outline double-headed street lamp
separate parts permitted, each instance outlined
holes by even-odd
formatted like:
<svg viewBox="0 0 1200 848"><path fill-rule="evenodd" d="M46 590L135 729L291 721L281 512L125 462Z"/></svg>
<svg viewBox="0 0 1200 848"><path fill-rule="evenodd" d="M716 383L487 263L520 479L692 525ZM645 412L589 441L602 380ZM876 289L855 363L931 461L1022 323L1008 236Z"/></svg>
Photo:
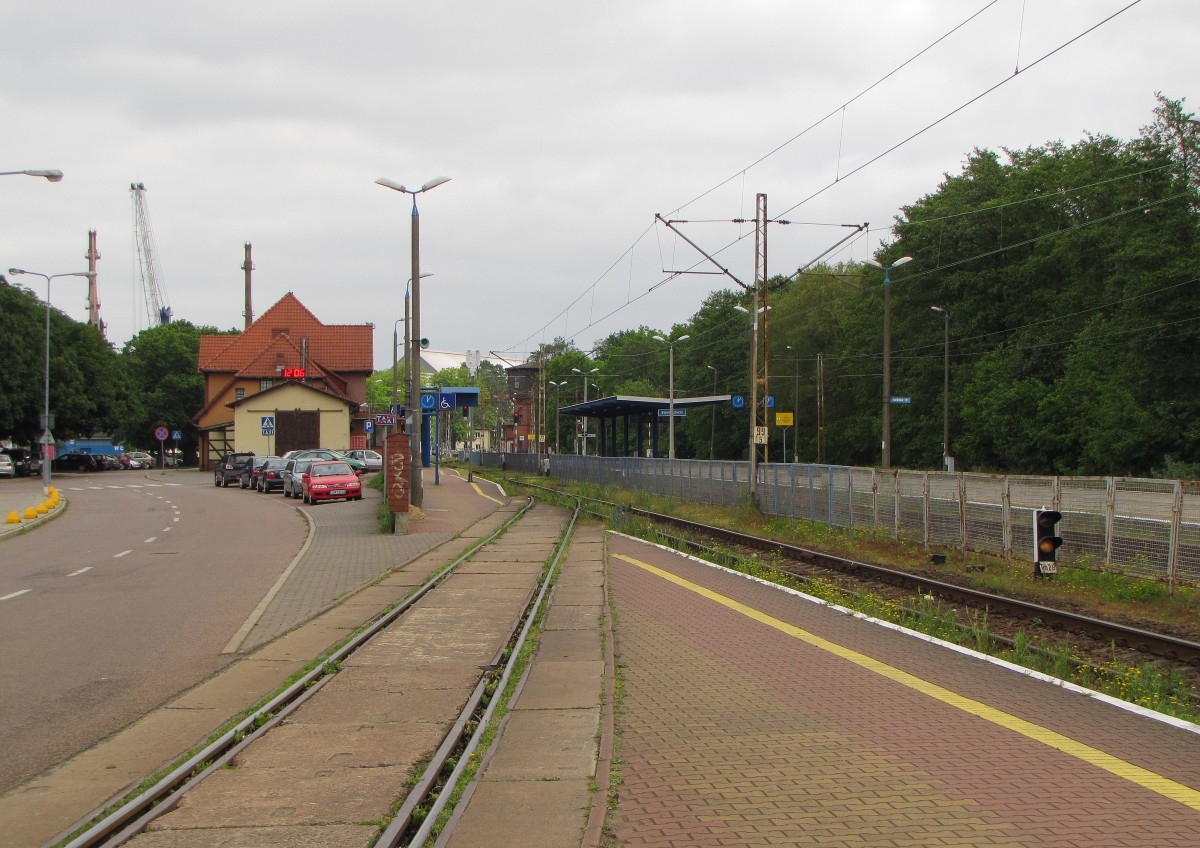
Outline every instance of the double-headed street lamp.
<svg viewBox="0 0 1200 848"><path fill-rule="evenodd" d="M864 262L884 270L884 333L882 413L882 467L887 468L891 467L891 441L890 437L891 421L890 413L891 399L891 306L890 270L912 261L912 256L905 256L886 267L874 259L868 258Z"/></svg>
<svg viewBox="0 0 1200 848"><path fill-rule="evenodd" d="M63 172L58 170L28 169L24 170L0 172L0 176L11 175L24 175L44 178L51 182L57 182L63 180Z"/></svg>
<svg viewBox="0 0 1200 848"><path fill-rule="evenodd" d="M432 179L417 189L410 189L385 177L375 180L377 184L412 196L411 229L411 285L412 289L411 320L411 349L407 353L411 359L409 371L413 396L410 400L409 415L412 416L412 408L420 389L420 310L419 281L421 277L419 258L419 213L416 201L416 196L449 181L449 177L442 176ZM410 464L410 502L419 508L423 506L422 470L422 413L418 412L415 426L409 428L412 460Z"/></svg>
<svg viewBox="0 0 1200 848"><path fill-rule="evenodd" d="M583 377L584 387L584 402L588 402L588 392L591 375L596 374L600 369L596 368L586 371L576 368L572 368L573 372ZM583 421L582 454L587 456L588 418L585 414ZM577 450L577 455L581 452Z"/></svg>
<svg viewBox="0 0 1200 848"><path fill-rule="evenodd" d="M950 338L950 312L947 308L939 306L931 306L932 310L941 313L944 317L944 392L943 415L943 470L951 472L953 463L950 451L949 411L950 407L950 360L949 356Z"/></svg>
<svg viewBox="0 0 1200 848"><path fill-rule="evenodd" d="M404 317L394 321L393 345L392 394L392 411L393 415L398 404L398 390L397 383L398 357L397 353L399 341L398 336L398 326L402 321L405 329L404 348L407 358L410 345L409 333L410 315L410 287L412 282L411 278L406 281L406 286L404 302ZM411 385L406 378L405 399L406 407L411 407L412 401L411 396L412 392ZM432 272L421 274L421 278L427 278L433 276Z"/></svg>
<svg viewBox="0 0 1200 848"><path fill-rule="evenodd" d="M547 381L547 385L555 387L556 396L556 415L554 419L555 425L555 452L560 454L560 443L559 412L561 408L560 393L561 387L567 384L564 379L563 381Z"/></svg>
<svg viewBox="0 0 1200 848"><path fill-rule="evenodd" d="M17 268L9 268L9 274L38 276L46 280L47 289L45 327L45 350L44 395L41 442L43 446L42 461L43 494L48 497L51 477L51 463L50 448L53 444L51 429L50 406L49 402L50 394L50 281L62 277L77 277L92 278L96 274L92 272L72 272L48 275Z"/></svg>
<svg viewBox="0 0 1200 848"><path fill-rule="evenodd" d="M675 428L673 374L673 352L675 344L691 337L685 334L673 340L656 335L652 337L669 345L669 442L668 459L675 460Z"/></svg>

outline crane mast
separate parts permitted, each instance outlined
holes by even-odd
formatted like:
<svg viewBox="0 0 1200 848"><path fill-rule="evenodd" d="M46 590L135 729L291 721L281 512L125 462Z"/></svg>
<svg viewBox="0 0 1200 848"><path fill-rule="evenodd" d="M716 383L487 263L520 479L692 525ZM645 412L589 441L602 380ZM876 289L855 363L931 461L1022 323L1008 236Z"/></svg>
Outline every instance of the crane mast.
<svg viewBox="0 0 1200 848"><path fill-rule="evenodd" d="M140 277L146 300L148 322L151 327L171 323L173 311L166 301L166 297L161 285L157 259L157 249L155 245L145 198L146 187L141 182L131 184L130 188L134 205L134 236Z"/></svg>

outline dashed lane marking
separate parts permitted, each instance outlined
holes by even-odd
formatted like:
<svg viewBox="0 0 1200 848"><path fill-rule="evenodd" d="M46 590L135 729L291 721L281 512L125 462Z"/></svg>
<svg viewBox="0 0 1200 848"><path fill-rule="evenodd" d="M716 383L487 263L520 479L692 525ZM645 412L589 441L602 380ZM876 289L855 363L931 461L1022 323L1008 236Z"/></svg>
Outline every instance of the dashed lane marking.
<svg viewBox="0 0 1200 848"><path fill-rule="evenodd" d="M132 553L132 550L126 550L121 552L114 555L113 558L120 558Z"/></svg>
<svg viewBox="0 0 1200 848"><path fill-rule="evenodd" d="M927 696L1050 747L1200 812L1200 792L1051 730L966 697L770 616L760 611L652 565L622 554L611 554L615 558L638 567L741 614Z"/></svg>
<svg viewBox="0 0 1200 848"><path fill-rule="evenodd" d="M80 569L67 575L69 577L77 576L92 570L93 567L89 566Z"/></svg>
<svg viewBox="0 0 1200 848"><path fill-rule="evenodd" d="M156 541L157 537L158 536L153 536L143 541L147 544Z"/></svg>
<svg viewBox="0 0 1200 848"><path fill-rule="evenodd" d="M15 598L31 591L30 589L23 589L9 594L4 596L0 596L0 601L3 601Z"/></svg>

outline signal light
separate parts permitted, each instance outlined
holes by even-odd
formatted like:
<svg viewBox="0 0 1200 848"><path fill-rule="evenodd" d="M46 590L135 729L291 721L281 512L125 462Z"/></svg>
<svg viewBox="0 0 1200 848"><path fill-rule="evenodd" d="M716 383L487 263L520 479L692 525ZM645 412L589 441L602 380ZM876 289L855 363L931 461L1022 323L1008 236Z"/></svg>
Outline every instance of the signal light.
<svg viewBox="0 0 1200 848"><path fill-rule="evenodd" d="M521 414L519 410L514 410L513 417L515 425L520 423Z"/></svg>
<svg viewBox="0 0 1200 848"><path fill-rule="evenodd" d="M1057 535L1056 526L1062 517L1060 512L1052 510L1034 510L1034 549L1035 575L1043 573L1053 573L1057 568L1053 565L1056 561L1056 551L1063 543L1061 536Z"/></svg>

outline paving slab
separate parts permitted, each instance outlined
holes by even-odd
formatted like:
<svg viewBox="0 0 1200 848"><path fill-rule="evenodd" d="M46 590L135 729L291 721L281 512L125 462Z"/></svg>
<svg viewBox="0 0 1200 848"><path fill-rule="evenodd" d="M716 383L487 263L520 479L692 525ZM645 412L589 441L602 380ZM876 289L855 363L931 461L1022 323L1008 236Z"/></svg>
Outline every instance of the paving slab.
<svg viewBox="0 0 1200 848"><path fill-rule="evenodd" d="M509 716L502 731L505 743L488 762L482 780L516 780L547 781L571 778L588 779L596 775L597 737L600 710L597 706L584 709L518 709Z"/></svg>
<svg viewBox="0 0 1200 848"><path fill-rule="evenodd" d="M317 826L250 828L228 828L152 831L138 837L139 845L149 848L371 848L378 834L379 828L363 825Z"/></svg>
<svg viewBox="0 0 1200 848"><path fill-rule="evenodd" d="M581 844L581 824L586 818L592 798L587 780L561 780L556 781L484 781L477 785L470 797L467 807L469 814L456 824L445 845L449 848L563 848Z"/></svg>

